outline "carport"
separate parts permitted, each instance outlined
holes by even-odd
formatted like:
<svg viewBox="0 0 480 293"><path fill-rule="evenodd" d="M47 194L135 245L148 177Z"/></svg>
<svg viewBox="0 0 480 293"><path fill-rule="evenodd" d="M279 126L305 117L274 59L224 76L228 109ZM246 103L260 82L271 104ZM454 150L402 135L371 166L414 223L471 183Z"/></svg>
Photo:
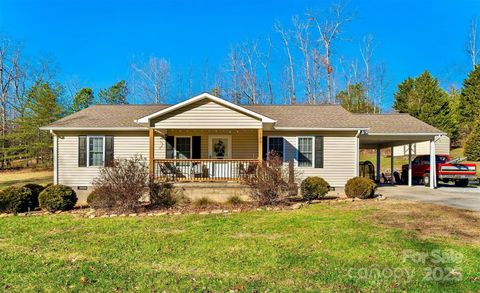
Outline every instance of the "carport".
<svg viewBox="0 0 480 293"><path fill-rule="evenodd" d="M408 171L408 186L412 186L412 144L426 141L430 141L430 189L436 188L436 176L435 141L439 139L444 133L434 127L419 120L407 114L357 114L358 119L363 120L363 125L368 126L368 130L361 132L358 136L358 141L359 149L376 149L376 178L379 182L381 175L380 169L381 167L381 149L390 148L392 155L394 146L408 145L409 149L408 160L409 164ZM394 160L393 154L390 159L391 172L393 178Z"/></svg>

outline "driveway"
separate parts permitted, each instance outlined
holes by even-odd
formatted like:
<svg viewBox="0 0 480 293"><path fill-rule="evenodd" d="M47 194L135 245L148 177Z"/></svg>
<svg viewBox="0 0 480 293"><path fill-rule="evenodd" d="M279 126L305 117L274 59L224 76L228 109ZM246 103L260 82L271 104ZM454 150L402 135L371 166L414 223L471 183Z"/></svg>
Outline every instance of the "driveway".
<svg viewBox="0 0 480 293"><path fill-rule="evenodd" d="M480 188L471 187L461 188L450 186L441 186L438 188L433 190L423 186L416 186L410 187L402 185L396 186L382 186L378 188L378 193L379 193L389 198L398 199L404 199L432 203L476 211L480 211Z"/></svg>

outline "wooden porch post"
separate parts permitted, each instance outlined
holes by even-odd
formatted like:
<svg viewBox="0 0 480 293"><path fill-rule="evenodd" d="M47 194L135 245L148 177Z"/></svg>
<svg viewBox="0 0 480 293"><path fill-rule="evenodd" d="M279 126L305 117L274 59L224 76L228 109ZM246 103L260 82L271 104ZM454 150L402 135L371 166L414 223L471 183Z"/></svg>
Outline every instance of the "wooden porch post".
<svg viewBox="0 0 480 293"><path fill-rule="evenodd" d="M258 130L258 160L261 161L263 160L263 153L262 155L263 147L263 130L264 129L260 128Z"/></svg>
<svg viewBox="0 0 480 293"><path fill-rule="evenodd" d="M149 130L149 174L152 179L154 176L154 138L155 136L153 127L150 127Z"/></svg>

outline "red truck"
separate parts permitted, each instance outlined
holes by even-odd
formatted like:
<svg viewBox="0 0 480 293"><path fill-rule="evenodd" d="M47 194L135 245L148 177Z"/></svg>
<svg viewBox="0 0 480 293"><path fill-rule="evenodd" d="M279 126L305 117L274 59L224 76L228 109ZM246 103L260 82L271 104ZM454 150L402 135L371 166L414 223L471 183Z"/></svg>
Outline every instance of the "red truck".
<svg viewBox="0 0 480 293"><path fill-rule="evenodd" d="M474 180L477 178L476 171L476 165L473 163L460 163L461 159L453 159L447 155L436 155L436 168L437 180L445 183L454 182L456 186L463 187L467 186L469 184L469 180ZM412 179L427 186L430 184L430 155L423 155L421 156L417 156L412 162ZM408 179L408 164L402 166L402 178L403 183L407 183Z"/></svg>

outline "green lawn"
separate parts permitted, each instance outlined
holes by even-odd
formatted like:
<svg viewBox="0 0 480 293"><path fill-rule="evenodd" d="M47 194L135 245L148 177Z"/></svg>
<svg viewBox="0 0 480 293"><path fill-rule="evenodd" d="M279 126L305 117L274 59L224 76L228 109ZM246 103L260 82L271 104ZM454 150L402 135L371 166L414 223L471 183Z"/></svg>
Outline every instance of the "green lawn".
<svg viewBox="0 0 480 293"><path fill-rule="evenodd" d="M340 291L409 291L426 292L451 291L480 291L480 255L479 230L480 216L449 210L430 214L434 209L387 201L375 201L313 205L299 210L250 212L227 215L189 215L136 218L102 218L88 219L65 215L0 218L0 287L14 291L149 291L247 291ZM410 260L403 261L403 253L407 250L419 252L445 251L450 248L464 256L463 260L447 265L436 264L429 257L424 265ZM463 275L460 281L425 281L426 269L451 266ZM386 270L399 268L413 272L411 280L400 274L398 278L373 276L365 279L357 278L361 268ZM423 217L435 217L434 225L445 225L445 227L409 227L417 222L422 225L429 220ZM452 230L452 220L460 224L460 220L470 225L468 230ZM417 209L411 213L402 212L413 208Z"/></svg>
<svg viewBox="0 0 480 293"><path fill-rule="evenodd" d="M25 169L24 170L14 171L0 171L0 190L4 189L10 186L17 185L23 185L29 183L35 183L44 185L52 182L53 178L53 172L44 170L40 171Z"/></svg>

